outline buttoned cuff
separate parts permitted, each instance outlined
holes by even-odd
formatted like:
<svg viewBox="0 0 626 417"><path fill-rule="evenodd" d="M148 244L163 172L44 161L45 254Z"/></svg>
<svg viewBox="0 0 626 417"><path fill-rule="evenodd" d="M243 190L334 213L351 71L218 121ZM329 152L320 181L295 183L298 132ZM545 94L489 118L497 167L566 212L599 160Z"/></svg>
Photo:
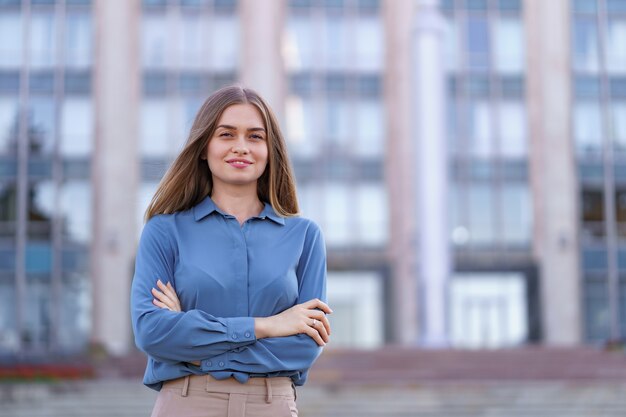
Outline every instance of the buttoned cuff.
<svg viewBox="0 0 626 417"><path fill-rule="evenodd" d="M234 348L240 347L252 344L256 342L256 338L254 330L254 318L250 317L239 317L235 318L225 318L227 333L227 341L232 343ZM227 369L229 361L229 352L226 352L201 362L201 369L206 372L209 371L217 371Z"/></svg>

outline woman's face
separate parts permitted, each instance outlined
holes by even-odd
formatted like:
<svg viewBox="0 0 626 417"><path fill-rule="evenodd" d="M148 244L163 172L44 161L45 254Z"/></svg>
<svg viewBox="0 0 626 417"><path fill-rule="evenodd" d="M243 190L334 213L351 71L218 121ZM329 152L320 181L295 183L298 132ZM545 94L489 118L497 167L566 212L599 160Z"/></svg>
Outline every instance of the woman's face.
<svg viewBox="0 0 626 417"><path fill-rule="evenodd" d="M211 137L207 146L206 156L213 180L213 187L224 185L254 186L255 191L257 181L263 173L267 165L268 155L267 134L262 116L256 107L251 104L235 104L226 108L219 119L214 135Z"/></svg>

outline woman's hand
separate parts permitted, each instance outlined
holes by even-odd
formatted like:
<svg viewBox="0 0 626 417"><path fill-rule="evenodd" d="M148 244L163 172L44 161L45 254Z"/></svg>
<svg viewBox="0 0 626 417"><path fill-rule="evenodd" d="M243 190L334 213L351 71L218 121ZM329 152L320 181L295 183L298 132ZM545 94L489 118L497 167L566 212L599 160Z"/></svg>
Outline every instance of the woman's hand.
<svg viewBox="0 0 626 417"><path fill-rule="evenodd" d="M181 307L180 302L175 292L173 287L169 281L167 285L163 284L159 279L157 283L158 288L159 286L160 291L152 287L151 293L155 297L152 303L158 307L171 310L171 311L180 312L182 311Z"/></svg>
<svg viewBox="0 0 626 417"><path fill-rule="evenodd" d="M255 332L257 339L271 337L280 337L289 336L297 334L306 334L316 341L318 345L323 346L328 342L331 331L329 321L325 314L331 314L332 311L328 305L318 299L314 299L304 303L296 305L274 316L268 317L255 318Z"/></svg>

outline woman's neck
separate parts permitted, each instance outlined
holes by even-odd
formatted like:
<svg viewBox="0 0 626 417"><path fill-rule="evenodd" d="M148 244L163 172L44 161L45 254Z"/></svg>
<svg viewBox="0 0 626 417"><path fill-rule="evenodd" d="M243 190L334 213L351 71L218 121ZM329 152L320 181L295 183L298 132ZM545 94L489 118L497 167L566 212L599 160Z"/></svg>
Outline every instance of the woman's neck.
<svg viewBox="0 0 626 417"><path fill-rule="evenodd" d="M243 191L219 189L214 189L211 194L211 198L216 205L223 211L236 217L239 223L242 224L248 219L255 216L258 216L263 209L264 206L256 194L256 190L252 193L248 191L244 192Z"/></svg>

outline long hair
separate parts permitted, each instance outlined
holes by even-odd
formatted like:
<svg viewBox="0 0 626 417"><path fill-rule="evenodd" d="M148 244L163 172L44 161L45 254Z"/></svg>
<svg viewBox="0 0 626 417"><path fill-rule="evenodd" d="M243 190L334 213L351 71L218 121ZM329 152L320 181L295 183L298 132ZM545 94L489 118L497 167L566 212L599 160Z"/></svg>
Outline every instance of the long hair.
<svg viewBox="0 0 626 417"><path fill-rule="evenodd" d="M162 179L145 213L145 221L158 214L168 214L189 209L201 202L206 196L211 195L213 186L212 177L207 161L202 159L208 144L215 132L217 124L224 110L233 104L250 104L255 106L262 116L267 131L268 159L267 166L257 182L257 194L261 201L269 202L277 213L284 217L295 216L299 213L294 176L287 154L286 145L275 116L265 101L253 90L236 85L222 88L210 95L202 105L195 118L188 138L183 149Z"/></svg>

